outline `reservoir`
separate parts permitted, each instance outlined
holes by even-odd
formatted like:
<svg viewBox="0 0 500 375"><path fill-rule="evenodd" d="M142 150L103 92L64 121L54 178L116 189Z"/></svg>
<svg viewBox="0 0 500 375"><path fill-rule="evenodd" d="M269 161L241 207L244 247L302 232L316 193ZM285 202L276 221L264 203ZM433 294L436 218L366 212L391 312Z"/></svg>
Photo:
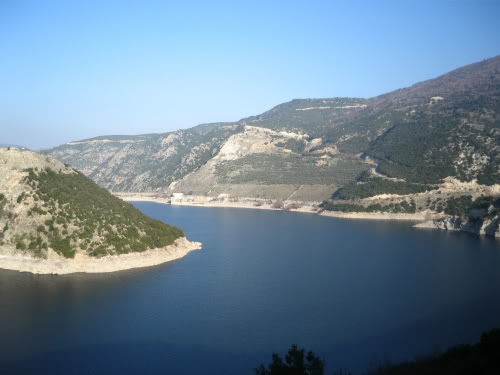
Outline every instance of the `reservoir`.
<svg viewBox="0 0 500 375"><path fill-rule="evenodd" d="M290 212L227 208L183 207L141 202L133 204L146 214L182 228L189 239L203 243L203 249L191 252L184 258L158 266L106 274L78 274L57 276L37 275L0 270L0 372L7 374L88 374L97 373L148 374L251 374L261 362L269 363L272 352L284 353L293 343L311 350L326 360L326 374L342 366L357 374L386 361L393 362L439 352L454 344L477 342L482 332L500 326L500 241L471 234L412 228L411 223L342 219Z"/></svg>

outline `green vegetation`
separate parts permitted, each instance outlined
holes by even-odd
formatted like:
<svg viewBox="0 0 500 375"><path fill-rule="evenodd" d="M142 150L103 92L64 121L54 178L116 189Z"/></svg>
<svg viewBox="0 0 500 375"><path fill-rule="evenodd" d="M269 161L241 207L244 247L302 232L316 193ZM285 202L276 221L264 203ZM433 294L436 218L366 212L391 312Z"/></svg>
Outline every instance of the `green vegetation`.
<svg viewBox="0 0 500 375"><path fill-rule="evenodd" d="M498 198L481 196L473 200L471 195L462 195L464 196L452 197L446 199L438 198L432 202L428 199L428 208L439 213L444 213L451 216L465 216L476 217L489 215L493 216L500 212L500 199ZM335 200L329 200L322 203L321 207L326 210L330 211L349 212L377 212L400 213L415 213L417 210L415 201L412 199L408 200L406 199L400 202L387 204L374 203L366 205L354 203L347 203L343 201Z"/></svg>
<svg viewBox="0 0 500 375"><path fill-rule="evenodd" d="M50 237L50 247L54 249L57 252L67 258L73 258L76 252L75 247L76 246L72 246L70 237L62 237L58 234L55 235L51 236ZM93 255L92 252L91 255Z"/></svg>
<svg viewBox="0 0 500 375"><path fill-rule="evenodd" d="M358 114L359 116L347 120L345 124L326 130L325 137L328 142L337 144L338 148L341 152L352 153L359 153L367 150L371 142L377 138L379 134L384 132L396 123L404 118L405 112L396 110L373 111L371 107Z"/></svg>
<svg viewBox="0 0 500 375"><path fill-rule="evenodd" d="M385 364L366 372L365 375L484 375L500 374L500 329L494 329L481 335L480 342L472 345L467 344L454 346L439 355L423 357L411 361L407 361L397 364ZM271 363L267 366L261 365L255 369L256 375L325 375L325 363L311 351L305 355L305 351L294 345L289 349L284 361L278 354L273 354ZM352 375L349 371L339 369L334 371L332 375Z"/></svg>
<svg viewBox="0 0 500 375"><path fill-rule="evenodd" d="M25 196L25 193L24 192L20 194L17 198L17 203L21 203Z"/></svg>
<svg viewBox="0 0 500 375"><path fill-rule="evenodd" d="M341 186L353 180L362 172L368 168L366 164L355 160L336 160L326 165L316 165L318 158L308 157L295 154L278 155L262 154L251 154L240 159L229 161L224 161L217 165L216 172L219 180L223 183L241 184L248 183L254 183L267 185L280 184L305 185L317 184Z"/></svg>
<svg viewBox="0 0 500 375"><path fill-rule="evenodd" d="M455 216L469 216L475 212L486 211L493 205L493 210L489 211L498 211L500 204L500 199L496 199L493 197L486 197L482 196L472 201L472 196L468 195L462 195L464 196L454 197L450 198L444 202L444 207L443 211L448 215Z"/></svg>
<svg viewBox="0 0 500 375"><path fill-rule="evenodd" d="M382 178L376 178L366 179L364 174L362 178L367 182L352 182L346 185L334 193L333 198L345 200L350 199L360 199L382 194L396 194L401 195L414 194L432 190L438 188L433 186L395 181Z"/></svg>
<svg viewBox="0 0 500 375"><path fill-rule="evenodd" d="M498 169L499 155L497 149L500 142L497 132L500 126L500 121L490 114L500 112L500 105L494 98L486 96L469 96L457 93L453 100L436 106L431 111L426 105L414 108L415 112L412 117L398 122L368 147L365 152L372 157L380 160L379 170L388 176L402 178L410 182L431 183L439 183L444 177L451 176L467 181L477 177L481 184L500 183L500 173ZM484 167L478 169L476 164L479 156L487 158L488 162Z"/></svg>
<svg viewBox="0 0 500 375"><path fill-rule="evenodd" d="M113 191L149 191L161 189L195 171L215 156L230 136L242 131L244 124L279 131L291 131L322 139L322 146L337 150L342 158L366 156L378 162L378 171L387 176L408 182L392 184L375 180L364 186L352 187L353 175L365 168L348 163L336 165L314 165L317 160L304 152L304 143L299 140L277 141L276 146L291 150L300 161L294 160L292 155L274 158L260 155L222 163L216 172L222 183L289 184L326 184L344 188L338 195L360 197L380 193L406 194L431 189L430 185L441 183L443 178L452 176L462 181L477 179L480 184L500 184L500 121L499 80L500 58L496 57L485 62L470 65L435 79L369 99L352 98L297 99L279 105L259 115L246 118L230 124L209 124L171 133L134 136L116 136L100 137L92 140L111 140L105 143L89 142L60 146L49 153L81 170L86 170L95 181ZM430 100L435 96L440 96L442 100Z"/></svg>
<svg viewBox="0 0 500 375"><path fill-rule="evenodd" d="M336 97L338 98L320 99L296 99L286 103L281 104L260 115L242 119L241 122L251 125L276 130L283 130L307 133L313 137L324 136L325 131L331 128L332 123L340 123L355 116L357 113L365 111L364 107L341 108L341 107L361 105L366 104L368 100L357 98ZM305 108L315 108L317 109L301 110Z"/></svg>
<svg viewBox="0 0 500 375"><path fill-rule="evenodd" d="M341 203L334 201L326 201L322 203L321 207L326 210L330 211L349 212L363 212L372 213L376 212L399 213L416 213L416 203L412 200L408 201L404 200L404 201L396 203L391 203L386 205L382 205L377 203L364 206L365 205L350 203Z"/></svg>
<svg viewBox="0 0 500 375"><path fill-rule="evenodd" d="M46 242L33 238L19 237L15 246L22 250L26 249L25 239L29 244L28 249L40 252L46 248L46 243L61 255L71 258L75 255L76 248L87 249L88 254L92 256L101 256L111 254L122 254L132 252L140 252L150 249L168 246L184 234L181 230L146 216L129 204L115 197L78 172L70 173L59 173L49 169L38 172L28 168L26 181L33 189L34 195L45 209L41 209L37 204L29 210L29 215L41 215L50 214L53 219L46 219L43 225L36 227L40 237L46 236Z"/></svg>
<svg viewBox="0 0 500 375"><path fill-rule="evenodd" d="M6 202L4 194L0 194L0 218L4 216L6 213L5 209L4 208L6 204Z"/></svg>
<svg viewBox="0 0 500 375"><path fill-rule="evenodd" d="M305 146L305 142L296 139L290 138L292 139L289 139L285 142L279 142L275 143L275 146L280 147L282 147L290 150L295 153L300 154L304 151Z"/></svg>
<svg viewBox="0 0 500 375"><path fill-rule="evenodd" d="M272 360L270 364L266 366L262 364L255 370L256 375L320 375L324 374L324 369L325 365L323 360L318 357L311 351L306 353L304 349L296 347L298 345L292 345L284 359L278 354L274 353L272 356Z"/></svg>
<svg viewBox="0 0 500 375"><path fill-rule="evenodd" d="M473 201L470 195L462 196L455 198L451 198L446 201L446 205L444 209L444 213L454 216L461 216L465 215L469 211L472 206Z"/></svg>
<svg viewBox="0 0 500 375"><path fill-rule="evenodd" d="M422 358L393 365L386 365L374 371L370 371L367 375L410 375L433 374L446 375L450 374L457 375L467 375L471 374L478 375L496 374L500 373L500 330L496 329L482 335L479 343L472 345L460 345L452 347L445 352L439 355Z"/></svg>

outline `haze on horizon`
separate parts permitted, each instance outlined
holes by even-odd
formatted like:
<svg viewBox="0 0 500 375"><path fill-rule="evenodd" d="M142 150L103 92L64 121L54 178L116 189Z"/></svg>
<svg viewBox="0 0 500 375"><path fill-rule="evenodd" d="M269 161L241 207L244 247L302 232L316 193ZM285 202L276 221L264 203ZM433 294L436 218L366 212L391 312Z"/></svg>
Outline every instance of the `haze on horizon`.
<svg viewBox="0 0 500 375"><path fill-rule="evenodd" d="M381 4L368 1L348 2L313 1L307 4L300 2L254 2L243 4L228 2L193 2L187 5L156 1L138 2L125 1L49 2L5 2L0 3L0 115L1 143L19 144L33 148L49 147L75 140L110 134L160 133L209 122L230 121L257 114L294 98L347 96L370 97L432 78L461 66L500 54L500 36L498 32L499 1L424 1L414 2L386 1Z"/></svg>

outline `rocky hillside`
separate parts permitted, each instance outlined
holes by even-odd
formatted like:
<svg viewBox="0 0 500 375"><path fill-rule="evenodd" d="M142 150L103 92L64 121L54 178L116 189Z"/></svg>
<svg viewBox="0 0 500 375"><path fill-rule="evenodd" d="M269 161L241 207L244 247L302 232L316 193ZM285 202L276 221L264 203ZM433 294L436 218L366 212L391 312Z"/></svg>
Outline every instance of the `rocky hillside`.
<svg viewBox="0 0 500 375"><path fill-rule="evenodd" d="M116 192L160 192L215 196L229 194L236 197L255 197L286 200L321 201L337 195L337 199L353 190L364 190L363 195L386 193L405 194L433 189L447 177L453 177L460 181L476 181L483 185L500 184L500 56L453 71L432 80L370 99L351 98L301 99L282 104L262 114L231 123L209 124L169 133L134 136L107 136L69 143L49 150L49 154L81 171L102 186Z"/></svg>
<svg viewBox="0 0 500 375"><path fill-rule="evenodd" d="M130 253L140 253L150 249L163 248L173 244L177 240L184 236L181 230L145 216L135 208L112 195L79 172L49 157L13 148L0 148L0 268L6 255L13 256L46 259L53 254L66 258L73 258L77 255L100 258L109 255L120 255Z"/></svg>
<svg viewBox="0 0 500 375"><path fill-rule="evenodd" d="M224 143L231 135L239 131L241 127L233 125L217 124L209 124L165 134L151 134L135 136L102 136L86 140L71 142L48 151L50 155L76 168L102 186L113 191L155 191L163 189L171 183L194 171L217 154Z"/></svg>

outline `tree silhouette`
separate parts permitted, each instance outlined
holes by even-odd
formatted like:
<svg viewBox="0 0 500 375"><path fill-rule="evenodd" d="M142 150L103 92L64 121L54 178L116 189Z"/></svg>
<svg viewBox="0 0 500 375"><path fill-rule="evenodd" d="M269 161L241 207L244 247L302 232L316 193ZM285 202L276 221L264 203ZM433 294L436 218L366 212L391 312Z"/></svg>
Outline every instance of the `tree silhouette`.
<svg viewBox="0 0 500 375"><path fill-rule="evenodd" d="M284 360L276 353L272 354L272 361L267 367L262 364L255 370L257 375L324 375L324 362L311 351L305 353L305 350L300 348L296 345L292 345L289 350Z"/></svg>

